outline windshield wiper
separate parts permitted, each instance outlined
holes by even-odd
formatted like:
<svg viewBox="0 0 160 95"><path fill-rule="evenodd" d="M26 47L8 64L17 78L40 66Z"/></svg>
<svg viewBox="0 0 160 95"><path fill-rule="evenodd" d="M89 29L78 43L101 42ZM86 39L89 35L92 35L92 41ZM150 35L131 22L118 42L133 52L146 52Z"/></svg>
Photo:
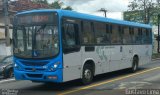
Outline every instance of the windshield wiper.
<svg viewBox="0 0 160 95"><path fill-rule="evenodd" d="M46 26L46 24L42 25L36 32L36 33L40 31L40 30L45 28Z"/></svg>

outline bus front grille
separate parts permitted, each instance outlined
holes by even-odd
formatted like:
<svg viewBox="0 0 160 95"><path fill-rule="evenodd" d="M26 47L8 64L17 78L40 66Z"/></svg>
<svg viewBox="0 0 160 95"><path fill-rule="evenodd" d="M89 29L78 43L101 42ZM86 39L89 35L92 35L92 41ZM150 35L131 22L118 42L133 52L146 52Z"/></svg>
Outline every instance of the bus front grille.
<svg viewBox="0 0 160 95"><path fill-rule="evenodd" d="M43 66L47 64L49 62L31 62L25 61L21 61L22 64L26 66Z"/></svg>
<svg viewBox="0 0 160 95"><path fill-rule="evenodd" d="M42 68L35 68L36 71L44 71L46 69ZM33 71L33 68L25 68L26 71Z"/></svg>
<svg viewBox="0 0 160 95"><path fill-rule="evenodd" d="M41 74L27 74L28 77L33 78L42 78L43 75Z"/></svg>

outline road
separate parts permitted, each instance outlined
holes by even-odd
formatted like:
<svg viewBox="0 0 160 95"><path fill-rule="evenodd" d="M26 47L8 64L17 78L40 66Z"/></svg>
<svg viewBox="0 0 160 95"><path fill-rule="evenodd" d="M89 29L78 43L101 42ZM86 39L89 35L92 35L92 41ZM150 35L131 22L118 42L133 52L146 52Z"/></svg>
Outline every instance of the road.
<svg viewBox="0 0 160 95"><path fill-rule="evenodd" d="M160 60L155 60L151 62L153 63L143 66L142 65L136 73L130 73L128 70L128 69L109 73L96 76L92 84L88 85L85 86L80 83L80 80L77 80L60 84L50 83L33 83L30 81L14 81L0 82L0 88L1 90L0 95L6 95L8 92L9 94L8 95L10 95L14 93L17 93L14 95L83 95L125 95L126 91L126 89L160 89ZM160 94L155 93L157 94L155 95L160 95Z"/></svg>

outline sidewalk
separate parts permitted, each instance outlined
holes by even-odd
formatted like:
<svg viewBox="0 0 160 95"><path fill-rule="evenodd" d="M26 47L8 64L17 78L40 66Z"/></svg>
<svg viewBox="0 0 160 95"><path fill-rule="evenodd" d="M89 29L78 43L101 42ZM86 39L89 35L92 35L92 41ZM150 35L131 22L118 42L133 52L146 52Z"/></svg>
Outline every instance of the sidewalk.
<svg viewBox="0 0 160 95"><path fill-rule="evenodd" d="M0 62L4 57L6 56L0 56Z"/></svg>
<svg viewBox="0 0 160 95"><path fill-rule="evenodd" d="M159 60L160 60L160 58L152 58L152 61Z"/></svg>

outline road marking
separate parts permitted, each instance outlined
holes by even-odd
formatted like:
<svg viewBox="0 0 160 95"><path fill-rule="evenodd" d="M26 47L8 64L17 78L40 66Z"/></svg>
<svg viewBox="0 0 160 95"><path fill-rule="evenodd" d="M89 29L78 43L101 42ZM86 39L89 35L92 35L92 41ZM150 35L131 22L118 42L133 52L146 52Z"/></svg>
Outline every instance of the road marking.
<svg viewBox="0 0 160 95"><path fill-rule="evenodd" d="M83 90L87 90L86 89L98 86L109 83L120 80L124 79L138 75L148 72L155 70L160 69L160 67L155 67L157 68L154 68L146 70L141 71L136 73L123 76L116 78L111 79L100 83L98 83L84 87L74 90L68 91L58 94L59 95L64 95L76 92Z"/></svg>
<svg viewBox="0 0 160 95"><path fill-rule="evenodd" d="M6 79L0 80L0 83L8 82L15 81L15 79L13 78L9 79Z"/></svg>

